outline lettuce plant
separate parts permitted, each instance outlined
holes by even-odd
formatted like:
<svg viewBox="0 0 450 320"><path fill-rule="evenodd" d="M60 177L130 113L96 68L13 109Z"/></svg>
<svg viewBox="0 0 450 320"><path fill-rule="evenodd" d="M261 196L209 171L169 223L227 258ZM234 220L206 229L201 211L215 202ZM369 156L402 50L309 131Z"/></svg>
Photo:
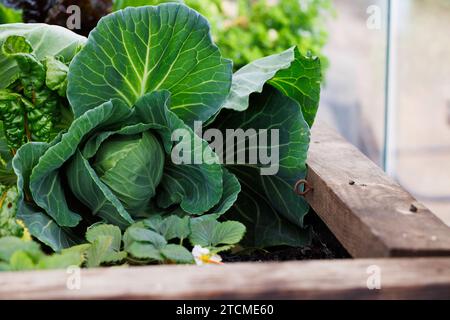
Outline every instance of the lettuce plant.
<svg viewBox="0 0 450 320"><path fill-rule="evenodd" d="M281 245L301 246L309 241L309 232L302 223L309 206L292 191L294 183L305 176L310 127L313 123L319 100L321 75L319 59L301 55L296 47L253 62L232 74L232 62L224 58L210 37L208 21L195 11L183 5L173 3L125 9L104 17L91 33L83 49L75 57L69 66L67 96L76 119L67 130L50 141L27 143L18 150L13 161L14 170L18 177L19 202L18 217L24 221L32 235L56 251L85 242L83 233L92 223L105 222L124 231L124 250L139 261L193 261L186 251L171 240L189 238L190 245L206 247L212 252L229 249L239 241L247 228L242 244L253 247ZM222 164L210 143L194 133L195 121L202 121L206 128L215 128L223 132L232 129L279 129L279 140L265 143L279 147L279 169L275 175L260 175L265 164ZM194 139L186 151L192 161L180 164L172 158L178 142L172 140L172 134L180 128ZM189 221L188 233L181 222L176 224L180 228L170 232L159 228L170 216ZM210 155L211 162L195 162L197 152ZM112 253L118 254L122 249L116 246Z"/></svg>

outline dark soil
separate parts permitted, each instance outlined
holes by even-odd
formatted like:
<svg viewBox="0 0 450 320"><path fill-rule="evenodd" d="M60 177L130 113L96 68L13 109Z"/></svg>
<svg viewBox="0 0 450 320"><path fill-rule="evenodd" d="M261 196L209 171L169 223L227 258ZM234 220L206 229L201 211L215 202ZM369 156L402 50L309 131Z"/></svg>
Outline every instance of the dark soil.
<svg viewBox="0 0 450 320"><path fill-rule="evenodd" d="M274 261L304 260L319 259L337 259L352 258L342 246L328 228L314 212L310 212L305 219L305 223L313 227L312 236L312 243L307 246L299 248L285 247L276 247L265 250L257 250L250 252L245 252L234 254L229 253L221 254L224 262L244 262L249 261L253 262Z"/></svg>

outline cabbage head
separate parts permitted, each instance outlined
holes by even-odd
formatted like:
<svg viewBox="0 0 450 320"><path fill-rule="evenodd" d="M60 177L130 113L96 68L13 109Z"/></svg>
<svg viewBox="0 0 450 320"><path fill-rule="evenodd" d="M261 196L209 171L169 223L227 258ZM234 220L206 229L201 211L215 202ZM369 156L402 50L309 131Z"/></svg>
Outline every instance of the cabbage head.
<svg viewBox="0 0 450 320"><path fill-rule="evenodd" d="M189 127L169 109L171 95L166 91L159 91L144 95L132 109L119 100L112 100L86 112L76 119L66 133L61 135L51 143L36 142L26 144L19 149L13 162L20 190L18 216L29 228L31 234L57 251L83 241L77 237L79 228L83 229L95 222L102 221L119 226L124 230L137 219L167 213L196 215L209 214L219 215L227 210L235 200L240 189L237 179L218 164L173 164L171 154L175 144L171 138L173 130L184 129L193 136L192 156L196 145L214 156L207 143L195 135Z"/></svg>

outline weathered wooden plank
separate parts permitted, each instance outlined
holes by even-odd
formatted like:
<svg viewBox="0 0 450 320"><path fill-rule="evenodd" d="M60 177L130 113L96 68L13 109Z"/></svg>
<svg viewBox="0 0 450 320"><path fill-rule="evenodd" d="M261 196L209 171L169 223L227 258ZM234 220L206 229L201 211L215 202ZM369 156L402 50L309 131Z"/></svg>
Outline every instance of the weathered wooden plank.
<svg viewBox="0 0 450 320"><path fill-rule="evenodd" d="M375 259L303 261L278 263L244 263L205 267L189 266L159 266L124 268L85 269L81 271L80 290L69 290L66 285L70 276L64 271L51 271L8 273L0 273L0 299L400 299L450 299L450 258L392 258L390 259ZM371 272L379 270L381 288L369 290L366 284L370 275L367 270Z"/></svg>
<svg viewBox="0 0 450 320"><path fill-rule="evenodd" d="M322 219L354 258L372 257L403 256L450 256L450 228L390 178L377 166L353 146L347 142L333 130L325 125L317 123L312 131L312 138L308 160L309 171L307 179L315 189L305 197L315 211Z"/></svg>

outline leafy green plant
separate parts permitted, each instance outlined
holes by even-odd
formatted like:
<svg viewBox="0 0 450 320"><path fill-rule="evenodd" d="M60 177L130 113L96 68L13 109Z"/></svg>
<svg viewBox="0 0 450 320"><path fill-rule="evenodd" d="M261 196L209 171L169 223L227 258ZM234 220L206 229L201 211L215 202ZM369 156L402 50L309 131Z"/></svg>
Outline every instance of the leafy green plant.
<svg viewBox="0 0 450 320"><path fill-rule="evenodd" d="M184 3L204 15L210 21L213 36L224 57L232 59L236 70L255 60L287 49L293 45L297 45L302 52L310 52L314 55L319 56L322 62L322 67L326 67L327 59L322 53L322 48L326 43L328 36L324 22L326 17L332 15L332 0L311 0L307 1L291 0L238 0L234 1L214 0L181 0L177 2ZM168 0L114 0L113 10L117 10L132 6L155 5L166 2L172 2Z"/></svg>
<svg viewBox="0 0 450 320"><path fill-rule="evenodd" d="M175 215L163 216L154 216L141 221L134 224L128 228L124 235L124 246L131 258L134 258L133 263L147 263L152 261L162 263L194 263L194 255L186 248L190 245L186 244L184 240L188 239L191 247L200 246L207 249L214 254L223 251L231 249L242 240L246 230L245 226L238 222L232 221L218 222L213 215L207 215L200 217L189 218L189 216L181 217Z"/></svg>
<svg viewBox="0 0 450 320"><path fill-rule="evenodd" d="M0 238L7 236L23 237L25 233L25 229L24 228L19 221L16 220L17 201L18 197L17 188L13 186L14 187L7 187L0 184Z"/></svg>
<svg viewBox="0 0 450 320"><path fill-rule="evenodd" d="M65 97L66 96L68 64L79 49L78 42L74 45L74 39L68 36L69 31L64 31L66 38L58 39L57 45L53 44L50 49L34 50L31 42L27 38L35 39L37 31L46 31L47 27L39 27L35 28L18 24L0 29L0 62L5 71L2 75L0 83L2 88L0 92L0 118L7 144L13 153L23 144L29 141L51 141L61 129L70 125L70 114ZM47 52L43 58L39 58L39 51ZM65 57L69 56L66 61L61 51L66 51ZM39 40L48 40L44 37L39 36ZM72 44L72 50L66 46ZM54 49L53 55L49 55L52 49ZM54 31L52 27L49 31Z"/></svg>
<svg viewBox="0 0 450 320"><path fill-rule="evenodd" d="M0 238L0 271L18 271L40 269L55 269L66 268L70 266L81 266L84 259L82 255L76 252L64 252L59 254L47 255L42 251L39 244L33 241L25 240L15 237L9 236Z"/></svg>
<svg viewBox="0 0 450 320"><path fill-rule="evenodd" d="M68 105L66 95L68 64L81 47L85 39L63 28L38 24L32 25L18 23L0 26L0 103L0 196L5 197L0 206L0 236L13 235L21 236L25 229L17 222L16 217L18 194L13 185L17 183L12 167L12 159L16 151L20 146L29 141L51 141L61 131L69 127L73 117Z"/></svg>
<svg viewBox="0 0 450 320"><path fill-rule="evenodd" d="M77 253L84 257L85 266L89 268L93 267L97 267L103 264L117 264L126 259L127 255L126 251L121 251L122 243L122 232L116 225L96 224L89 227L85 235L87 243L78 245L62 250L62 253Z"/></svg>
<svg viewBox="0 0 450 320"><path fill-rule="evenodd" d="M39 269L61 269L73 266L85 266L89 268L105 265L117 264L125 260L127 256L126 252L120 250L122 243L122 235L120 229L112 225L101 224L91 226L87 231L85 236L88 243L82 244L65 249L58 253L48 255L43 252L37 242L22 239L12 236L0 237L0 271L13 271Z"/></svg>
<svg viewBox="0 0 450 320"><path fill-rule="evenodd" d="M15 8L10 8L6 6L2 3L0 3L0 24L1 24L13 23L22 22L22 14L21 10L13 9Z"/></svg>
<svg viewBox="0 0 450 320"><path fill-rule="evenodd" d="M49 57L58 58L68 64L78 52L86 41L86 38L78 35L62 27L42 24L32 24L16 23L12 24L0 25L0 44L3 44L8 37L15 36L24 37L29 43L33 51L32 53L38 61L42 61ZM5 89L12 85L15 81L19 79L21 71L19 66L15 57L6 55L1 50L0 55L0 69L3 71L0 75L0 89Z"/></svg>
<svg viewBox="0 0 450 320"><path fill-rule="evenodd" d="M148 226L148 221L144 221L139 223L135 224L128 228L124 236L125 250L135 259L133 263L146 263L150 262L169 263L193 263L194 259L192 255L183 245L170 243L168 241L173 239L166 233L166 237ZM182 220L180 217L178 222L180 234L174 233L171 237L182 237L190 233L188 224L182 226L182 223L189 220ZM181 229L186 228L185 231Z"/></svg>
<svg viewBox="0 0 450 320"><path fill-rule="evenodd" d="M117 226L104 224L96 224L89 227L85 235L86 242L63 250L58 254L45 254L37 243L33 241L20 239L17 237L7 236L0 238L0 271L13 271L39 269L60 269L75 266L91 268L100 266L121 264L125 262L133 264L166 263L194 264L194 255L188 250L189 244L183 245L183 238L189 238L193 246L201 244L215 253L231 248L242 239L246 228L241 223L228 221L221 223L210 217L195 218L191 219L187 217L182 218L173 215L165 217L157 216L141 221L132 225L127 229L122 239L122 232ZM227 243L227 246L213 247L214 243ZM168 243L176 238L179 243Z"/></svg>
<svg viewBox="0 0 450 320"><path fill-rule="evenodd" d="M87 36L101 17L121 9L172 2L184 3L204 15L211 24L213 37L225 57L232 59L236 70L252 61L287 49L293 45L297 45L302 52L309 52L321 58L323 68L327 67L327 58L323 55L322 50L327 40L328 36L325 25L325 19L333 14L332 0L310 0L306 1L292 0L166 0L83 0L76 3L81 8L82 20L81 29L73 31ZM18 0L11 2L6 1L8 7L4 7L4 23L21 21L21 13L13 8L22 9L24 22L43 22L56 25L65 26L71 13L67 13L67 8L74 3L70 0L48 0L44 1L26 0ZM0 9L0 24L2 15Z"/></svg>
<svg viewBox="0 0 450 320"><path fill-rule="evenodd" d="M66 252L73 250L88 256L86 265L91 266L120 262L127 257L137 262L194 262L188 246L198 247L200 254L212 254L229 249L238 243L251 247L263 247L279 245L301 246L309 242L309 233L302 221L309 207L292 189L296 181L305 177L310 128L313 123L319 102L321 75L321 66L318 58L302 55L297 47L254 61L232 75L232 62L223 57L209 35L209 25L205 18L186 6L172 3L153 7L128 8L105 17L91 33L84 47L73 59L69 67L67 96L75 117L67 131L48 141L30 142L19 148L12 162L13 169L18 178L18 218L23 220L32 235L56 251ZM215 150L194 129L194 121L203 121L204 129L215 128L225 133L231 129L279 130L279 141L268 141L261 148L279 147L279 169L274 175L260 175L267 164L221 164ZM177 130L192 138L185 151L190 161L186 163L176 161L178 142L171 137ZM197 162L195 158L198 153L212 160ZM120 231L124 232L122 249L120 245Z"/></svg>

